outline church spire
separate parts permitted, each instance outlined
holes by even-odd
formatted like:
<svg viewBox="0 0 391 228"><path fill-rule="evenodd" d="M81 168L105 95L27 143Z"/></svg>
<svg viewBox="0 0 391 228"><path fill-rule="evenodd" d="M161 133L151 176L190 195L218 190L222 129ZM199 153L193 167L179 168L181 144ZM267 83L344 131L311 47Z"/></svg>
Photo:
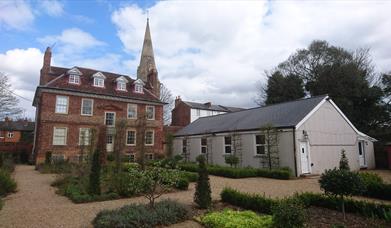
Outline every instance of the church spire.
<svg viewBox="0 0 391 228"><path fill-rule="evenodd" d="M152 41L150 32L149 23L149 18L147 18L147 21L142 50L141 54L140 63L137 70L137 78L142 80L145 82L149 81L148 80L148 74L152 71L156 71L156 67L154 58L154 54L152 45Z"/></svg>

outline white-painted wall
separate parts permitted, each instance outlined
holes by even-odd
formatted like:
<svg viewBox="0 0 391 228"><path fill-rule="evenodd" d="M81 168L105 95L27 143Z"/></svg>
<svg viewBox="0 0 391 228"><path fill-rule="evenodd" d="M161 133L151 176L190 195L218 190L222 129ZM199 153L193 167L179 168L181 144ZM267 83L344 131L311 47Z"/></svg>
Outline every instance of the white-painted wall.
<svg viewBox="0 0 391 228"><path fill-rule="evenodd" d="M191 111L190 121L192 122L196 120L201 117L212 116L227 113L225 112L213 111L209 110L195 109L192 108Z"/></svg>

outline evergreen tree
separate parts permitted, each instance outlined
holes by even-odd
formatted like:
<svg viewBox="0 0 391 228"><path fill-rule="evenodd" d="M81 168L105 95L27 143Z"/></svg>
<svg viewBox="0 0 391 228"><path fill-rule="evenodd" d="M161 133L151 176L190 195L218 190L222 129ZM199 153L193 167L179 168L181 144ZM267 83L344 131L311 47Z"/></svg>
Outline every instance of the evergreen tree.
<svg viewBox="0 0 391 228"><path fill-rule="evenodd" d="M275 71L275 72L268 76L267 87L265 90L266 96L265 104L272 104L284 102L294 100L301 98L305 96L303 82L301 78L292 74L285 76L279 71Z"/></svg>
<svg viewBox="0 0 391 228"><path fill-rule="evenodd" d="M201 208L205 209L210 207L212 199L211 198L211 190L210 186L208 173L206 164L206 160L204 156L202 155L201 155L197 157L197 160L199 164L198 173L199 176L196 185L196 189L194 197L194 202Z"/></svg>
<svg viewBox="0 0 391 228"><path fill-rule="evenodd" d="M100 185L101 164L100 161L100 153L97 149L93 155L91 167L91 170L89 178L89 193L92 195L99 195L101 194Z"/></svg>
<svg viewBox="0 0 391 228"><path fill-rule="evenodd" d="M341 154L341 158L339 164L339 169L344 170L345 170L349 171L350 169L348 162L348 160L346 156L345 151L346 150L342 149Z"/></svg>

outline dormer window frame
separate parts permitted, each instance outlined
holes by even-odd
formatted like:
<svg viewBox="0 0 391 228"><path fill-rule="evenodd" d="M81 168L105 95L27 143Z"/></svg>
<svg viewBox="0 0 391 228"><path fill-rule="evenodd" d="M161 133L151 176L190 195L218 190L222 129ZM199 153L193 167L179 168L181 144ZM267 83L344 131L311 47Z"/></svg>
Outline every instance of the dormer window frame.
<svg viewBox="0 0 391 228"><path fill-rule="evenodd" d="M140 93L140 94L144 93L144 90L143 89L145 84L141 79L137 79L133 84L134 84L134 92L136 93Z"/></svg>
<svg viewBox="0 0 391 228"><path fill-rule="evenodd" d="M123 76L120 77L116 79L117 84L116 86L116 90L121 91L127 91L127 86L128 80Z"/></svg>
<svg viewBox="0 0 391 228"><path fill-rule="evenodd" d="M75 67L71 68L71 69L67 71L68 77L68 83L73 84L80 85L81 79L80 81L80 76L83 74Z"/></svg>
<svg viewBox="0 0 391 228"><path fill-rule="evenodd" d="M93 85L94 87L103 88L105 87L105 81L106 77L103 73L99 72L96 73L92 75L93 77Z"/></svg>

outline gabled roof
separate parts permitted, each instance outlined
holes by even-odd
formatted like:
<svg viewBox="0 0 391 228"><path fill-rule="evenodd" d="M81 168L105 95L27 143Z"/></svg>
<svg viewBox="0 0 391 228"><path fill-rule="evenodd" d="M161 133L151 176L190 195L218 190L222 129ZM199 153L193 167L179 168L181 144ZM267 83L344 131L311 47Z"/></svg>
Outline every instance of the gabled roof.
<svg viewBox="0 0 391 228"><path fill-rule="evenodd" d="M22 120L20 121L0 121L0 130L11 131L34 131L35 126L35 122L30 122Z"/></svg>
<svg viewBox="0 0 391 228"><path fill-rule="evenodd" d="M210 106L206 103L200 103L185 101L183 101L185 104L192 108L197 109L214 111L227 112L234 112L244 110L246 109L241 108L225 106L221 105L217 105L211 104Z"/></svg>
<svg viewBox="0 0 391 228"><path fill-rule="evenodd" d="M195 135L214 133L237 131L256 130L267 124L271 124L275 127L280 128L287 128L294 127L303 119L321 102L329 97L326 95L303 99L266 106L244 110L225 114L200 118L183 128L174 135L178 136Z"/></svg>
<svg viewBox="0 0 391 228"><path fill-rule="evenodd" d="M146 101L159 103L164 104L159 98L146 88L144 86L144 93L138 93L134 92L134 80L130 76L108 72L101 71L93 69L78 67L76 68L84 75L80 79L80 84L78 85L72 84L68 82L68 78L67 73L70 69L61 67L51 66L49 75L50 81L45 85L39 86L38 89L42 88L46 88L59 90L73 92L79 92L93 94L102 95L132 99L142 100ZM99 76L104 75L105 79L105 88L93 87L93 75L97 75ZM115 81L119 78L123 78L130 82L126 86L128 91L123 91L117 90L117 82Z"/></svg>

